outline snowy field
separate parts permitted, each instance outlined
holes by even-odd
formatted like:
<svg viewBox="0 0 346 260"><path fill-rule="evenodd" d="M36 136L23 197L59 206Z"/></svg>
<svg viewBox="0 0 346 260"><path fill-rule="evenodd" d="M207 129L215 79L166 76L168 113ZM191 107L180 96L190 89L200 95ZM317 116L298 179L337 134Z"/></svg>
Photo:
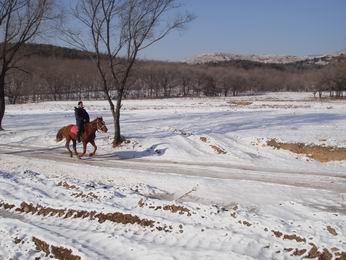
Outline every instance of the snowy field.
<svg viewBox="0 0 346 260"><path fill-rule="evenodd" d="M84 259L293 259L301 258L346 259L346 161L319 162L306 155L267 146L267 141L274 138L283 142L313 144L323 146L346 147L346 101L313 101L311 93L271 93L266 95L230 98L202 98L151 100L124 100L121 122L123 135L129 140L116 150L111 147L113 125L107 102L100 101L84 101L92 119L102 115L110 131L106 134L97 133L97 157L80 159L70 158L62 142L55 143L56 132L62 127L74 122L73 102L52 102L7 106L4 124L5 131L0 133L0 259L33 259L37 258Z"/></svg>

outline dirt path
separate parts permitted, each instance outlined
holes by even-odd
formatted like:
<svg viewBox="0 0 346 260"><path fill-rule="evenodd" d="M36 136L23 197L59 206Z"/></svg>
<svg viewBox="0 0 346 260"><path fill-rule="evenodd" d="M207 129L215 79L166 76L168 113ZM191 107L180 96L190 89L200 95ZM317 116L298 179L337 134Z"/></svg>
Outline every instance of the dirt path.
<svg viewBox="0 0 346 260"><path fill-rule="evenodd" d="M4 154L29 158L48 160L59 162L78 164L86 164L92 166L145 171L152 173L162 173L205 177L209 178L228 179L262 182L267 183L327 190L342 193L346 193L346 175L339 173L312 172L306 171L295 172L286 170L258 167L228 164L224 163L215 163L211 164L205 163L178 162L170 161L160 161L141 159L121 159L115 156L109 155L100 155L94 158L87 158L80 160L68 157L63 147L51 148L15 145L0 145L0 155Z"/></svg>

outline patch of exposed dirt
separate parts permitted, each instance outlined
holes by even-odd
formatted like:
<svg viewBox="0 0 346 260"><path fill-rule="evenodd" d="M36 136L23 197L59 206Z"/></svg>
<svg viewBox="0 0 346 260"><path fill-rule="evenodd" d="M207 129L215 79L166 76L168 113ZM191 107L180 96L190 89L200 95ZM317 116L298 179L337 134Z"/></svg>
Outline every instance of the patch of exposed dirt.
<svg viewBox="0 0 346 260"><path fill-rule="evenodd" d="M80 256L72 254L72 250L67 248L50 245L46 242L42 240L35 237L32 237L32 241L33 241L35 245L37 250L46 254L46 258L50 255L51 258L55 257L56 259L63 260L80 260L81 258Z"/></svg>
<svg viewBox="0 0 346 260"><path fill-rule="evenodd" d="M253 102L249 101L236 100L234 101L230 101L230 103L233 107L234 106L242 107L251 105Z"/></svg>
<svg viewBox="0 0 346 260"><path fill-rule="evenodd" d="M306 239L299 236L295 234L290 235L286 234L283 236L284 241L285 240L294 240L298 242L306 242Z"/></svg>
<svg viewBox="0 0 346 260"><path fill-rule="evenodd" d="M89 218L90 220L97 219L100 224L108 220L115 223L128 224L137 224L144 227L154 227L155 221L146 219L142 219L135 215L120 213L121 212L107 213L101 213L103 212L98 213L95 211L78 210L70 209L56 209L48 207L44 207L39 205L34 205L30 203L22 202L20 206L15 209L16 212L30 214L34 215L53 216L57 216L63 218Z"/></svg>
<svg viewBox="0 0 346 260"><path fill-rule="evenodd" d="M118 212L114 212L116 213L99 213L95 215L95 219L96 217L100 223L102 223L106 221L106 220L117 223L126 224L137 224L146 227L153 227L155 221L146 219L140 219L138 216L129 214L125 214Z"/></svg>
<svg viewBox="0 0 346 260"><path fill-rule="evenodd" d="M242 224L249 227L252 225L251 223L245 220L246 221L243 221L239 220L238 223L241 224Z"/></svg>
<svg viewBox="0 0 346 260"><path fill-rule="evenodd" d="M338 252L336 253L335 254L336 257L335 260L346 260L346 252Z"/></svg>
<svg viewBox="0 0 346 260"><path fill-rule="evenodd" d="M226 154L227 152L222 148L215 144L210 144L209 146L218 154ZM206 143L210 143L210 141L207 137L203 136L200 136L199 138L202 142Z"/></svg>
<svg viewBox="0 0 346 260"><path fill-rule="evenodd" d="M333 256L327 249L323 249L323 253L320 255L319 259L324 260L330 260L334 257Z"/></svg>
<svg viewBox="0 0 346 260"><path fill-rule="evenodd" d="M76 198L82 198L90 200L98 200L98 196L91 192L87 193L79 192L81 193L74 193L70 196L72 196Z"/></svg>
<svg viewBox="0 0 346 260"><path fill-rule="evenodd" d="M331 234L335 236L337 236L337 233L335 229L330 226L327 226L327 231Z"/></svg>
<svg viewBox="0 0 346 260"><path fill-rule="evenodd" d="M20 243L24 240L17 237L15 238L14 239L14 243L17 244L18 244Z"/></svg>
<svg viewBox="0 0 346 260"><path fill-rule="evenodd" d="M312 158L321 162L324 162L340 160L346 160L346 148L342 148L327 146L313 145L309 145L302 143L285 143L279 142L275 139L267 140L267 145L275 148L280 149L288 150L295 153L300 154L304 154L311 158Z"/></svg>
<svg viewBox="0 0 346 260"><path fill-rule="evenodd" d="M66 189L74 189L78 190L80 188L78 187L77 186L72 184L72 185L64 181L65 182L60 181L57 185L57 186L61 186L65 188Z"/></svg>
<svg viewBox="0 0 346 260"><path fill-rule="evenodd" d="M33 241L36 247L36 250L40 251L45 253L47 257L50 253L50 248L49 244L35 237L32 237L32 241Z"/></svg>
<svg viewBox="0 0 346 260"><path fill-rule="evenodd" d="M312 243L308 243L312 246L308 253L308 255L304 258L315 258L319 257L322 253L318 251L318 249L315 244Z"/></svg>
<svg viewBox="0 0 346 260"><path fill-rule="evenodd" d="M201 141L207 143L208 142L208 138L203 136L201 136L200 139Z"/></svg>
<svg viewBox="0 0 346 260"><path fill-rule="evenodd" d="M273 234L277 237L279 238L282 237L283 233L279 231L272 230Z"/></svg>
<svg viewBox="0 0 346 260"><path fill-rule="evenodd" d="M215 145L210 145L211 149L212 147L214 151L219 154L226 154L227 152L221 148Z"/></svg>
<svg viewBox="0 0 346 260"><path fill-rule="evenodd" d="M0 207L2 207L6 210L9 210L15 207L15 205L11 204L1 201L0 202Z"/></svg>
<svg viewBox="0 0 346 260"><path fill-rule="evenodd" d="M296 248L292 254L292 256L301 256L306 253L307 250L305 249L300 249Z"/></svg>
<svg viewBox="0 0 346 260"><path fill-rule="evenodd" d="M177 213L181 215L184 215L182 214L187 213L188 216L191 216L190 210L182 206L178 206L173 204L174 205L167 205L163 206L163 208L162 209L166 211L171 211L173 213Z"/></svg>
<svg viewBox="0 0 346 260"><path fill-rule="evenodd" d="M181 215L185 214L186 213L188 217L192 215L190 211L191 210L187 208L182 206L171 204L173 205L169 205L159 206L149 205L142 200L144 199L140 199L139 203L138 201L138 206L144 208L142 207L146 207L150 209L154 209L155 211L160 210L169 211L172 213L177 213Z"/></svg>

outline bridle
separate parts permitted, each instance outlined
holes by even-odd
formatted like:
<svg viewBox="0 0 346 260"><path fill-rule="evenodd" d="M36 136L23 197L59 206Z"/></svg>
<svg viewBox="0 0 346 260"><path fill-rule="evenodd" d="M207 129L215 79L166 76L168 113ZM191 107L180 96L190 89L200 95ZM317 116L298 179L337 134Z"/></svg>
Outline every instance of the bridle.
<svg viewBox="0 0 346 260"><path fill-rule="evenodd" d="M95 129L99 132L100 131L104 133L108 132L107 131L107 129L103 120L99 118L98 118L96 122L97 129Z"/></svg>

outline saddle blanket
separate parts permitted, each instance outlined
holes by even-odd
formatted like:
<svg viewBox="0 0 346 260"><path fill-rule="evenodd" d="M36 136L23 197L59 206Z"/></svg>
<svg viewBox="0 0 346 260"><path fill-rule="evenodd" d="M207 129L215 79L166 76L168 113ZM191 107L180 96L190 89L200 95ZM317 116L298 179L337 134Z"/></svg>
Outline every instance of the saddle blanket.
<svg viewBox="0 0 346 260"><path fill-rule="evenodd" d="M73 125L70 130L71 133L73 134L77 134L78 130L78 127L75 125Z"/></svg>

